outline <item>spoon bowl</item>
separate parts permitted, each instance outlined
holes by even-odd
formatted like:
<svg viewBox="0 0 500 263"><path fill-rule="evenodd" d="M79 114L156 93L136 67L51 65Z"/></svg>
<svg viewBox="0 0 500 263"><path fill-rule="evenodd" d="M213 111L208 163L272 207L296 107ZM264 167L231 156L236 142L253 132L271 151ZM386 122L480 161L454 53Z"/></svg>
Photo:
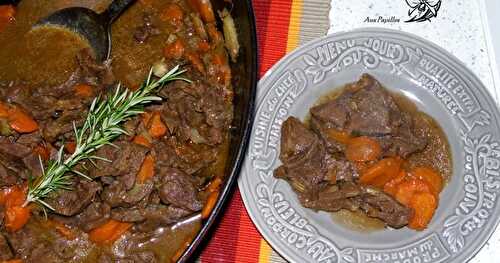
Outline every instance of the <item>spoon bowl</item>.
<svg viewBox="0 0 500 263"><path fill-rule="evenodd" d="M92 48L98 61L104 61L110 57L111 49L111 25L121 13L127 9L136 0L114 0L106 10L99 14L90 9L81 7L73 7L62 9L38 21L33 27L34 28L45 26L50 26L61 27L78 34L86 40Z"/></svg>

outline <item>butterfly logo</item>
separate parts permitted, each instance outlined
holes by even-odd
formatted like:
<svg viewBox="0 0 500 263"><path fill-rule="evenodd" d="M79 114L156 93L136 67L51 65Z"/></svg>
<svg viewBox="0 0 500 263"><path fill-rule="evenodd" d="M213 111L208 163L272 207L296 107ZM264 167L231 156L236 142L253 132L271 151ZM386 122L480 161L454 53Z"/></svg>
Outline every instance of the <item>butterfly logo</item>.
<svg viewBox="0 0 500 263"><path fill-rule="evenodd" d="M410 8L408 12L410 19L404 22L418 22L431 21L431 18L436 17L439 10L441 6L441 0L405 0Z"/></svg>

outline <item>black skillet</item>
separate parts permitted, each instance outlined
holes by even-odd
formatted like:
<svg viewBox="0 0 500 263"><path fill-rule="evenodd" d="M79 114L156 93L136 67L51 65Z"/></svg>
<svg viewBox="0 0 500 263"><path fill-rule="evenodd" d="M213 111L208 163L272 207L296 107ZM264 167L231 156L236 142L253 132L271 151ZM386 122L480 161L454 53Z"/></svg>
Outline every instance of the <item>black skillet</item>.
<svg viewBox="0 0 500 263"><path fill-rule="evenodd" d="M225 205L229 200L233 192L245 156L252 125L254 113L258 68L257 53L257 42L255 20L251 0L233 0L231 4L224 0L211 0L215 10L220 10L224 7L231 8L231 12L236 24L241 49L237 62L231 64L233 77L233 86L235 90L234 107L234 118L231 131L231 138L228 164L226 168L226 181L216 204L211 214L203 223L202 228L180 258L178 262L188 262L199 254L206 245L207 241L213 233L212 227L222 215ZM0 0L0 4L17 4L21 0Z"/></svg>

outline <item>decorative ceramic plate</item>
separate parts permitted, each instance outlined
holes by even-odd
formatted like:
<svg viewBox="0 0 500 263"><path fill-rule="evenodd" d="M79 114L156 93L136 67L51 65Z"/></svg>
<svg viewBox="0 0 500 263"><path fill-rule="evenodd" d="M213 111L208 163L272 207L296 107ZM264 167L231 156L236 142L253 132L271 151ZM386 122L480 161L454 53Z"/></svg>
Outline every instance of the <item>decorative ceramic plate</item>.
<svg viewBox="0 0 500 263"><path fill-rule="evenodd" d="M256 113L248 152L239 184L245 205L253 221L267 241L284 257L293 262L395 262L406 263L441 262L466 262L486 243L499 221L500 207L497 197L500 193L500 144L499 110L483 85L465 66L445 50L418 37L397 31L377 29L363 29L330 35L307 44L288 55L273 67L259 83ZM301 206L296 195L286 182L273 177L273 170L279 166L280 130L282 122L290 116L295 116L303 120L318 98L347 83L356 81L365 72L371 74L390 90L402 93L412 100L420 110L432 116L441 126L446 134L451 147L453 176L441 194L439 206L428 228L420 232L405 228L397 230L386 229L370 232L360 232L345 227L335 222L329 213L310 210Z"/></svg>

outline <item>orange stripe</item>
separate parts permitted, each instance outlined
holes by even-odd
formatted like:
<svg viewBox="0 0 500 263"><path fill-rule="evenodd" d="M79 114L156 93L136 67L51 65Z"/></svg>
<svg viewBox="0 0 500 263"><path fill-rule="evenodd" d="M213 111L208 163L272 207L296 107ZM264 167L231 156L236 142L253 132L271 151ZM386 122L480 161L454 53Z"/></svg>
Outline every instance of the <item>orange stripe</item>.
<svg viewBox="0 0 500 263"><path fill-rule="evenodd" d="M295 49L298 46L300 38L300 31L302 11L303 4L303 0L293 0L292 4L291 13L288 31L288 39L287 43L286 52L288 53Z"/></svg>
<svg viewBox="0 0 500 263"><path fill-rule="evenodd" d="M268 263L270 259L270 254L271 256L272 249L267 242L263 239L261 239L260 246L259 263Z"/></svg>

